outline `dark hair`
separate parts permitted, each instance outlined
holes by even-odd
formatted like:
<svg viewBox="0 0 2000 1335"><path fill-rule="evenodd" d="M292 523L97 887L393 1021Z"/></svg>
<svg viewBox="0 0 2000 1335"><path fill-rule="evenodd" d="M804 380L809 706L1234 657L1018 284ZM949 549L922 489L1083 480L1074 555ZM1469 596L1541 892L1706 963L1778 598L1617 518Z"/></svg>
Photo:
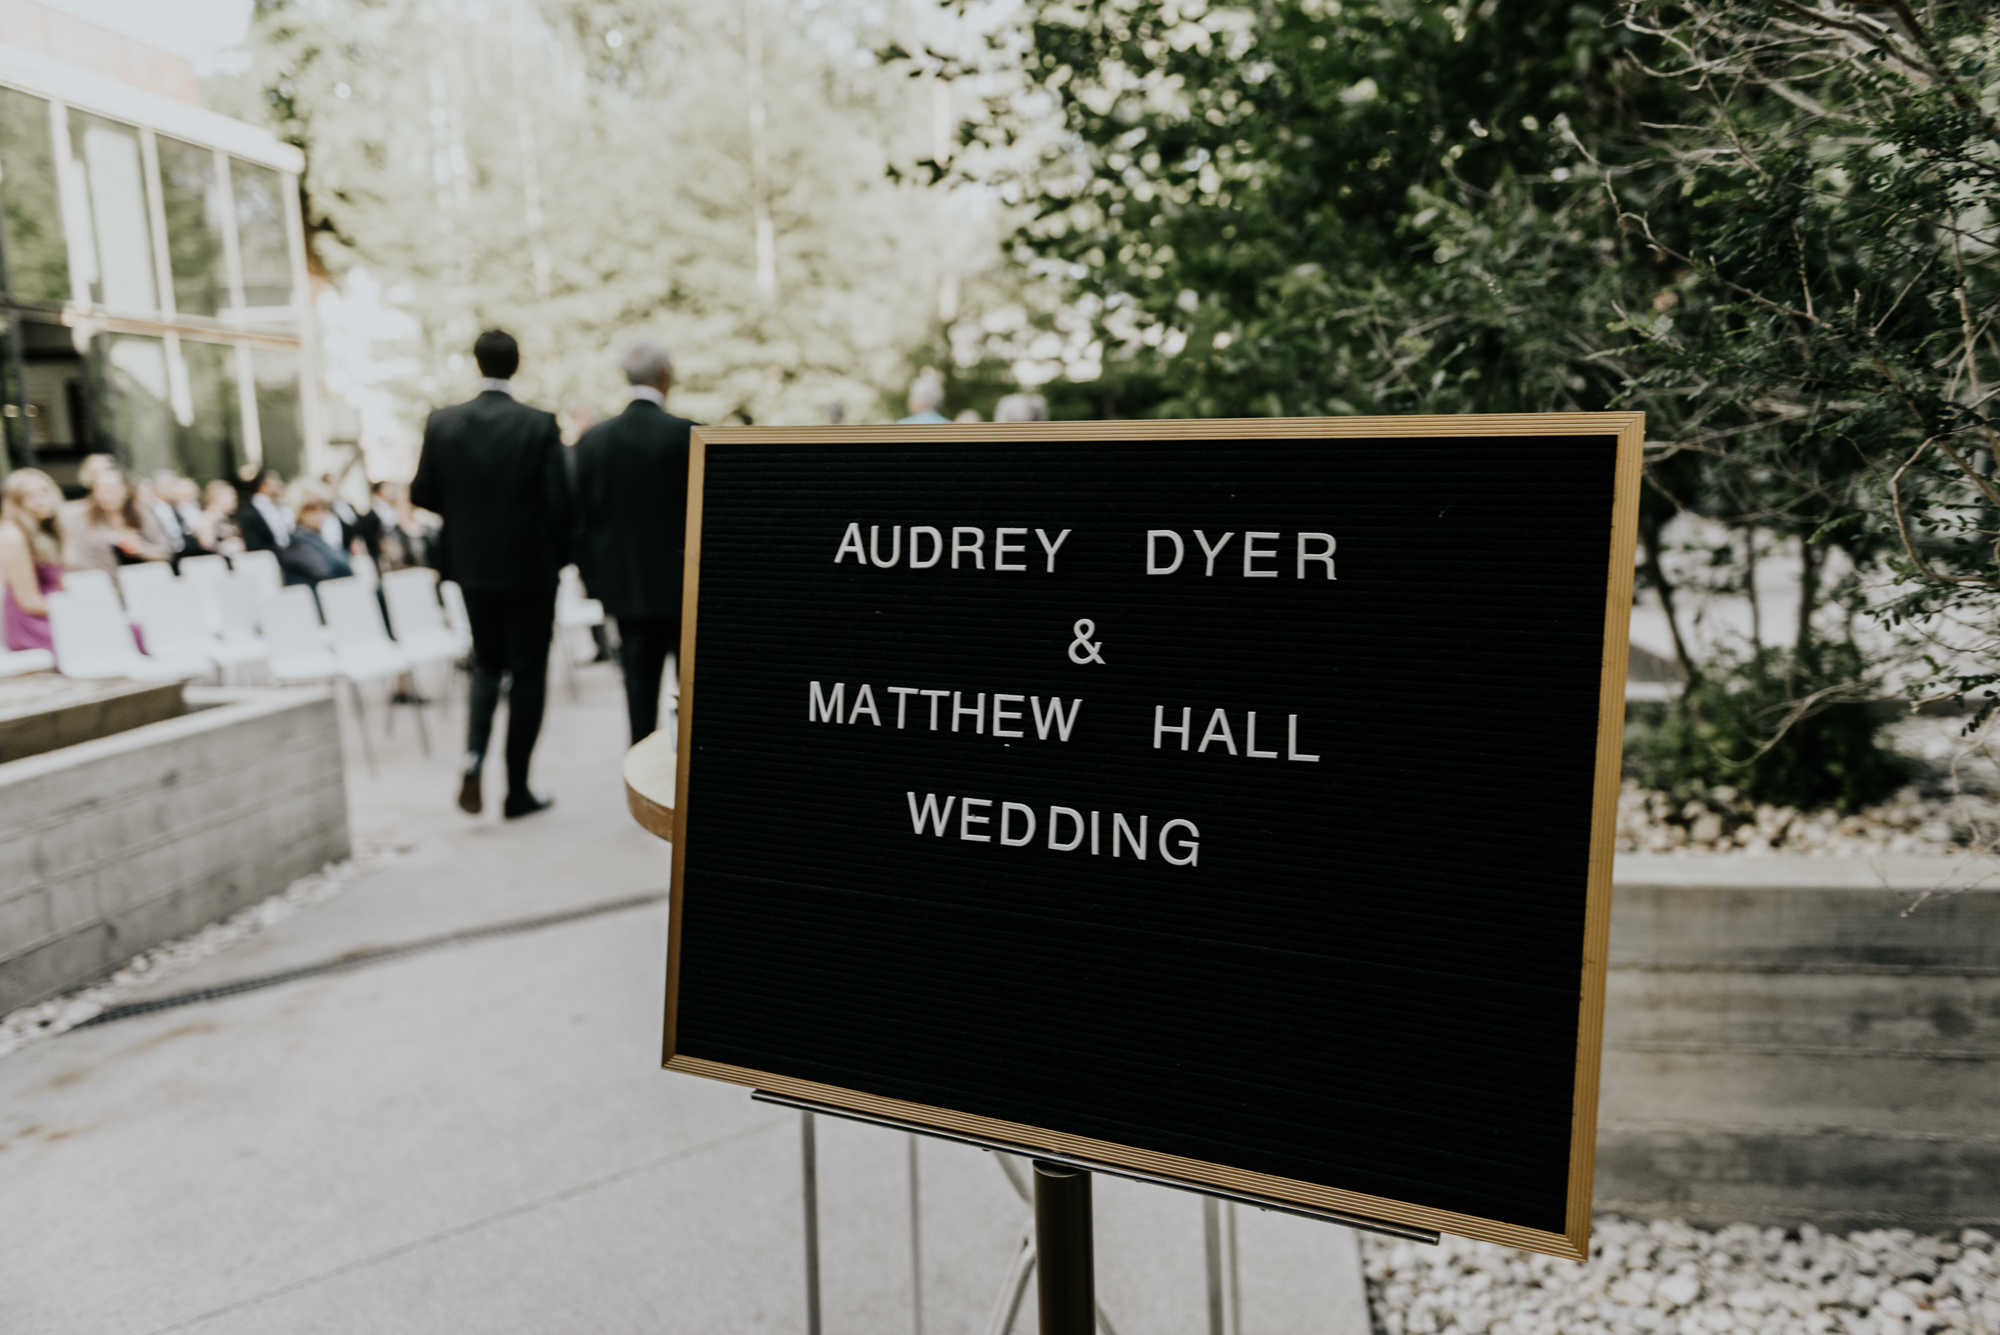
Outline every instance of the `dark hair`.
<svg viewBox="0 0 2000 1335"><path fill-rule="evenodd" d="M474 345L474 358L483 376L496 379L510 379L518 368L520 360L518 344L510 334L499 330L488 330L480 335Z"/></svg>

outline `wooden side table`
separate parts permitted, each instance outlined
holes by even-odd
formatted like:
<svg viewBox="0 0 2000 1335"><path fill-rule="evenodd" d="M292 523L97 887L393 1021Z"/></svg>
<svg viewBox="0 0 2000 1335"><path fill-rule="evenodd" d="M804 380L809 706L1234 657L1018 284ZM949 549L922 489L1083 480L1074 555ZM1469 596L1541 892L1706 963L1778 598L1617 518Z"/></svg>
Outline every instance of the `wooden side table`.
<svg viewBox="0 0 2000 1335"><path fill-rule="evenodd" d="M630 748L623 762L628 808L637 823L661 839L671 842L674 834L677 749L669 732L663 729L655 732Z"/></svg>

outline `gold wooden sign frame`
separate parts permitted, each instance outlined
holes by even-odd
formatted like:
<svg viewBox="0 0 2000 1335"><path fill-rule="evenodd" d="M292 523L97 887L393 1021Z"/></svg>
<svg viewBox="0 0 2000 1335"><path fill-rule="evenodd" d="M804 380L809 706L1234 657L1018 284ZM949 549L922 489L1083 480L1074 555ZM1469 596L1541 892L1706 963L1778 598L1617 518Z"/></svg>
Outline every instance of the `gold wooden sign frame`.
<svg viewBox="0 0 2000 1335"><path fill-rule="evenodd" d="M1644 423L1641 413L1547 414L772 428L703 426L692 432L680 672L680 707L672 824L674 850L664 1038L664 1068L953 1135L1018 1146L1159 1178L1422 1230L1441 1231L1580 1261L1588 1255L1613 858ZM684 866L692 804L689 773L693 730L698 725L697 626L705 465L708 449L744 445L828 446L977 442L1022 443L1195 439L1213 441L1612 436L1616 438L1614 501L1608 520L1606 592L1595 777L1583 941L1568 1195L1564 1231L1557 1233L1157 1152L692 1057L676 1051Z"/></svg>

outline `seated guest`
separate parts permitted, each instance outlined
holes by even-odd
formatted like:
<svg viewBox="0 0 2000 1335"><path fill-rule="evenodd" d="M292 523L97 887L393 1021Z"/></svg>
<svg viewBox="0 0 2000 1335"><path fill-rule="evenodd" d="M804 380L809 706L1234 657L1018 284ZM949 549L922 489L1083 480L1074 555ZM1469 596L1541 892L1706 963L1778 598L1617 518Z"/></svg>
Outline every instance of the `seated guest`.
<svg viewBox="0 0 2000 1335"><path fill-rule="evenodd" d="M235 518L246 550L280 552L287 545L295 526L294 515L281 502L284 481L275 470L265 470L259 477L247 500L237 508Z"/></svg>
<svg viewBox="0 0 2000 1335"><path fill-rule="evenodd" d="M1015 393L1003 397L996 405L994 421L998 423L1048 421L1050 416L1045 396L1032 393Z"/></svg>
<svg viewBox="0 0 2000 1335"><path fill-rule="evenodd" d="M66 506L60 519L64 540L64 564L71 569L93 569L112 573L121 565L168 560L172 554L168 539L155 516L140 507L137 493L123 467L107 462L94 470L88 496Z"/></svg>
<svg viewBox="0 0 2000 1335"><path fill-rule="evenodd" d="M46 594L62 589L62 546L58 515L62 502L61 492L47 473L25 467L11 472L0 489L0 582L5 585L0 597L0 618L4 618L4 640L7 650L52 649Z"/></svg>
<svg viewBox="0 0 2000 1335"><path fill-rule="evenodd" d="M321 523L322 535L329 543L350 554L354 552L353 544L361 538L358 529L361 516L342 495L338 477L332 471L322 475L321 485L328 498L330 508L329 521Z"/></svg>
<svg viewBox="0 0 2000 1335"><path fill-rule="evenodd" d="M951 421L938 410L946 396L944 385L933 374L927 373L914 380L909 389L907 401L909 415L899 420L899 424L942 424Z"/></svg>
<svg viewBox="0 0 2000 1335"><path fill-rule="evenodd" d="M65 488L66 499L79 499L88 495L98 469L105 466L116 466L116 459L111 454L94 453L86 455L78 464L75 487Z"/></svg>
<svg viewBox="0 0 2000 1335"><path fill-rule="evenodd" d="M353 569L346 556L322 535L322 525L333 516L331 501L322 489L302 482L292 493L292 509L296 516L296 524L287 543L277 553L285 584L315 586L323 580L352 576Z"/></svg>
<svg viewBox="0 0 2000 1335"><path fill-rule="evenodd" d="M184 555L200 554L200 548L175 503L179 496L180 477L170 470L157 470L150 481L140 481L138 485L140 512L153 516L165 537L170 559L178 567L179 558Z"/></svg>
<svg viewBox="0 0 2000 1335"><path fill-rule="evenodd" d="M432 530L410 501L408 484L384 481L376 483L373 507L366 518L373 519L371 552L382 572L431 566ZM370 533L364 529L364 541Z"/></svg>
<svg viewBox="0 0 2000 1335"><path fill-rule="evenodd" d="M200 486L191 478L177 474L168 474L166 481L155 483L161 496L170 506L184 538L182 555L200 555L214 550L201 544L199 525L202 512Z"/></svg>
<svg viewBox="0 0 2000 1335"><path fill-rule="evenodd" d="M238 491L228 480L218 479L209 483L203 494L203 504L192 524L197 540L205 551L234 555L246 550L235 516L239 503Z"/></svg>

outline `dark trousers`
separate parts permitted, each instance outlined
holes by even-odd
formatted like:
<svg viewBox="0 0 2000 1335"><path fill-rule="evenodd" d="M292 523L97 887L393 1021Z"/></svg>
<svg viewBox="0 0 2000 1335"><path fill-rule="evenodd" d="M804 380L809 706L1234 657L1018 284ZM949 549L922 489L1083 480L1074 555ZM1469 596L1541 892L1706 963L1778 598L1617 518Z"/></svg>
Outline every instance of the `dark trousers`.
<svg viewBox="0 0 2000 1335"><path fill-rule="evenodd" d="M634 744L657 730L663 674L667 655L677 650L680 633L679 617L617 617L620 644L619 657L625 680L631 738Z"/></svg>
<svg viewBox="0 0 2000 1335"><path fill-rule="evenodd" d="M509 796L528 793L528 768L544 712L548 658L552 641L555 587L527 591L463 589L473 640L473 669L469 705L468 751L484 759L504 677L510 677L506 762Z"/></svg>

